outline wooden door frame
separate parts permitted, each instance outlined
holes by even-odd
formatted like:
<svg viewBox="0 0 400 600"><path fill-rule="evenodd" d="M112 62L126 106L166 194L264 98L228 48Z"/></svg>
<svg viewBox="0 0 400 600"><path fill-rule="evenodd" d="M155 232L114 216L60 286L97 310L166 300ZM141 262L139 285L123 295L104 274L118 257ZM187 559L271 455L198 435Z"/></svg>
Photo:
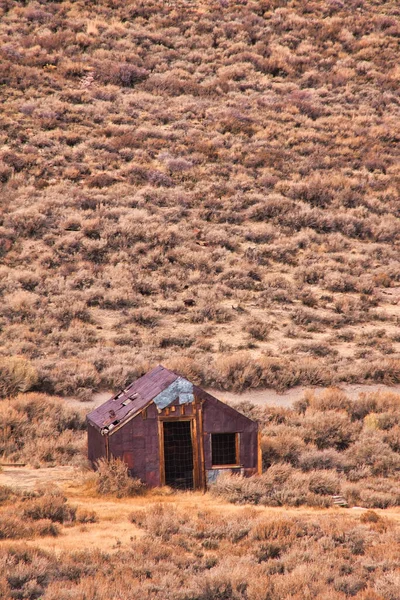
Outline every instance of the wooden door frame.
<svg viewBox="0 0 400 600"><path fill-rule="evenodd" d="M177 417L173 416L158 416L158 423L159 445L159 453L160 485L162 486L166 485L165 480L165 459L164 436L164 422L190 422L191 437L193 453L193 490L204 489L204 479L201 466L203 462L202 457L204 453L203 444L203 435L199 438L196 415L195 414L191 416L181 416ZM200 449L199 446L199 440L200 438Z"/></svg>

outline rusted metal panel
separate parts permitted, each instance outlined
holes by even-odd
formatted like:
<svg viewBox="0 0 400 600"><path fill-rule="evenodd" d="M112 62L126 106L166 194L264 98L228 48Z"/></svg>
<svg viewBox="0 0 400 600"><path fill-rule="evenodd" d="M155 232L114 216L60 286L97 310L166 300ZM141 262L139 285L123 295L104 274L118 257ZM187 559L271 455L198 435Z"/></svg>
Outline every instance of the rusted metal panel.
<svg viewBox="0 0 400 600"><path fill-rule="evenodd" d="M158 412L157 408L154 404L150 404L147 409L147 419L151 420L152 419L157 419L158 417Z"/></svg>
<svg viewBox="0 0 400 600"><path fill-rule="evenodd" d="M209 399L204 402L204 430L210 433L227 432L231 431L233 432L256 431L258 427L257 423L240 414L229 406L215 399L211 400Z"/></svg>
<svg viewBox="0 0 400 600"><path fill-rule="evenodd" d="M203 411L202 402L200 401L199 405L198 414L199 442L198 446L199 456L199 488L205 491L206 489L206 479L205 466L204 443L204 439L203 416Z"/></svg>
<svg viewBox="0 0 400 600"><path fill-rule="evenodd" d="M257 468L258 456L258 440L257 431L253 432L244 432L241 434L240 451L240 462L243 466L251 468Z"/></svg>
<svg viewBox="0 0 400 600"><path fill-rule="evenodd" d="M204 456L205 469L210 469L212 465L212 461L211 440L211 434L205 431L203 436L203 440Z"/></svg>
<svg viewBox="0 0 400 600"><path fill-rule="evenodd" d="M133 452L125 452L127 451L123 452L122 459L126 464L131 471L134 469L134 456Z"/></svg>
<svg viewBox="0 0 400 600"><path fill-rule="evenodd" d="M138 450L144 450L145 448L145 438L143 437L138 437L136 436L132 438L132 448L137 451Z"/></svg>
<svg viewBox="0 0 400 600"><path fill-rule="evenodd" d="M88 427L88 458L93 465L98 459L106 457L106 446L104 437L98 432L98 430L89 424Z"/></svg>
<svg viewBox="0 0 400 600"><path fill-rule="evenodd" d="M213 409L216 409L219 414L223 413L225 415L224 420L229 419L229 417L233 420L237 420L236 426L240 428L240 430L246 430L249 426L250 429L257 428L257 423L235 410L234 408L219 400L198 386L194 386L194 390L195 396L202 400L207 408L209 422L207 422L207 418L205 414L205 429L211 431L210 426L212 427L212 415Z"/></svg>
<svg viewBox="0 0 400 600"><path fill-rule="evenodd" d="M145 481L149 488L150 487L156 487L161 485L158 469L155 469L157 470L147 472Z"/></svg>

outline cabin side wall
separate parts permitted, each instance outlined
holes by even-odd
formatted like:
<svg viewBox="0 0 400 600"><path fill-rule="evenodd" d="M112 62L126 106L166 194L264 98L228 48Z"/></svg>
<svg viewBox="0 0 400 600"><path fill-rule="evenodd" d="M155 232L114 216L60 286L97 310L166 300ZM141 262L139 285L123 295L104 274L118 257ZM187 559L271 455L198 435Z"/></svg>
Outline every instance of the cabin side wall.
<svg viewBox="0 0 400 600"><path fill-rule="evenodd" d="M159 450L158 429L158 415L157 408L152 404L146 409L145 409L115 432L109 438L109 443L110 455L116 458L121 458L127 465L132 476L140 479L150 487L160 486Z"/></svg>
<svg viewBox="0 0 400 600"><path fill-rule="evenodd" d="M259 447L258 424L245 417L227 405L204 392L203 399L203 424L204 432L203 436L204 448L204 464L207 482L213 482L222 472L236 472L246 476L250 476L259 473ZM234 467L223 467L215 468L212 464L212 433L237 433L239 446L238 452L239 456L239 464Z"/></svg>
<svg viewBox="0 0 400 600"><path fill-rule="evenodd" d="M92 425L88 422L88 458L94 467L95 466L95 462L101 458L104 458L106 455L106 448L105 439L97 429Z"/></svg>

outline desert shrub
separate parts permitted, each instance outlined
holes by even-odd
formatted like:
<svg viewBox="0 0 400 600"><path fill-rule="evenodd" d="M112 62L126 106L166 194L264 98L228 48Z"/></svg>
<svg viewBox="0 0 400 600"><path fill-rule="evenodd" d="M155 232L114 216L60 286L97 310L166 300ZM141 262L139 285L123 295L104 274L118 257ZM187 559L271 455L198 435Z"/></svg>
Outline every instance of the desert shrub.
<svg viewBox="0 0 400 600"><path fill-rule="evenodd" d="M31 364L29 360L16 356L18 357L0 358L0 397L14 396L21 392L25 392L32 388L36 384L38 377L35 367Z"/></svg>
<svg viewBox="0 0 400 600"><path fill-rule="evenodd" d="M385 600L395 600L398 594L398 590L400 585L400 575L397 571L393 571L385 574L377 580L374 586L375 591Z"/></svg>
<svg viewBox="0 0 400 600"><path fill-rule="evenodd" d="M182 376L186 378L195 384L200 385L204 382L204 375L202 367L195 359L188 357L180 356L178 357L173 357L169 358L166 362L166 366L173 371Z"/></svg>
<svg viewBox="0 0 400 600"><path fill-rule="evenodd" d="M388 444L384 442L381 436L378 432L370 431L371 432L364 431L353 445L347 450L346 455L347 468L368 468L371 474L376 475L391 475L400 470L400 456L390 448Z"/></svg>
<svg viewBox="0 0 400 600"><path fill-rule="evenodd" d="M304 471L309 471L323 469L323 470L332 469L341 470L343 463L343 457L341 453L332 448L321 450L311 448L302 452L298 460L298 466Z"/></svg>
<svg viewBox="0 0 400 600"><path fill-rule="evenodd" d="M0 488L0 505L17 496L18 496L18 494L12 487L5 485L1 485Z"/></svg>
<svg viewBox="0 0 400 600"><path fill-rule="evenodd" d="M197 309L192 313L190 318L193 323L202 323L210 321L213 321L217 323L225 323L231 321L232 317L231 311L222 306L209 302L211 303L206 304L201 308Z"/></svg>
<svg viewBox="0 0 400 600"><path fill-rule="evenodd" d="M178 517L176 508L160 504L153 506L152 511L141 512L138 514L133 512L130 516L130 521L145 529L155 536L160 537L164 540L168 540L171 535L176 534L180 531L181 527L187 523L187 517L182 515Z"/></svg>
<svg viewBox="0 0 400 600"><path fill-rule="evenodd" d="M311 472L310 476L309 485L309 489L312 493L324 496L327 496L337 494L340 490L340 481L336 473L332 471L326 470L319 470Z"/></svg>
<svg viewBox="0 0 400 600"><path fill-rule="evenodd" d="M61 464L79 464L82 460L84 450L86 425L84 415L65 406L63 400L37 393L19 394L15 399L0 401L0 455L8 461L25 461L34 465L54 463Z"/></svg>
<svg viewBox="0 0 400 600"><path fill-rule="evenodd" d="M245 325L245 330L250 336L252 338L259 341L265 341L269 336L271 327L267 323L260 321L256 320L252 320L252 321Z"/></svg>
<svg viewBox="0 0 400 600"><path fill-rule="evenodd" d="M390 430L397 424L398 420L397 414L390 412L384 412L380 413L370 413L364 417L364 426L368 429L374 429L381 430L385 431Z"/></svg>
<svg viewBox="0 0 400 600"><path fill-rule="evenodd" d="M100 459L96 464L96 473L97 483L96 481L97 492L101 495L111 495L119 498L138 495L144 492L144 486L140 481L131 477L127 465L119 459L111 458L110 460Z"/></svg>
<svg viewBox="0 0 400 600"><path fill-rule="evenodd" d="M348 597L352 597L362 590L366 587L365 581L361 577L351 574L350 575L346 575L335 577L334 582L334 589L345 594Z"/></svg>
<svg viewBox="0 0 400 600"><path fill-rule="evenodd" d="M362 420L369 414L377 411L377 399L373 395L362 393L350 404L349 409L350 414L353 420Z"/></svg>
<svg viewBox="0 0 400 600"><path fill-rule="evenodd" d="M298 184L294 184L289 192L291 197L295 199L299 199L312 205L313 206L326 207L333 201L333 195L331 183L327 181L324 181L318 176Z"/></svg>
<svg viewBox="0 0 400 600"><path fill-rule="evenodd" d="M58 525L64 523L70 524L75 522L76 509L68 504L66 499L57 488L39 488L34 491L22 491L15 489L8 489L7 493L0 502L3 506L0 512L0 539L18 539L39 536L57 536L60 530Z"/></svg>
<svg viewBox="0 0 400 600"><path fill-rule="evenodd" d="M363 523L378 523L383 520L382 519L375 511L371 510L367 510L367 511L363 513L360 517L360 521Z"/></svg>
<svg viewBox="0 0 400 600"><path fill-rule="evenodd" d="M210 488L211 493L224 498L230 502L239 504L246 503L273 506L298 506L305 504L312 506L329 506L333 502L328 495L332 489L336 492L340 486L339 481L333 473L326 472L327 474L316 472L314 476L304 474L288 465L274 464L262 476L246 478L236 475L222 474Z"/></svg>
<svg viewBox="0 0 400 600"><path fill-rule="evenodd" d="M262 381L263 373L262 367L247 354L236 354L238 355L224 356L216 361L215 368L218 379L218 384L224 389L232 389L236 391L242 391L247 388L254 388L259 387Z"/></svg>
<svg viewBox="0 0 400 600"><path fill-rule="evenodd" d="M78 508L76 511L75 515L75 519L77 523L85 524L86 523L97 523L99 519L95 511L89 510L82 508Z"/></svg>
<svg viewBox="0 0 400 600"><path fill-rule="evenodd" d="M261 440L262 460L264 470L273 464L273 463L281 461L288 462L295 466L299 463L300 458L305 448L305 444L301 437L294 435L290 429L288 429L282 433L278 432L273 437L269 436L263 436Z"/></svg>
<svg viewBox="0 0 400 600"><path fill-rule="evenodd" d="M134 322L141 326L146 327L153 328L157 325L159 318L158 314L156 312L148 310L137 310L132 312L130 316L133 322Z"/></svg>
<svg viewBox="0 0 400 600"><path fill-rule="evenodd" d="M98 372L94 364L88 361L73 359L67 359L57 364L42 364L39 373L39 377L42 382L41 387L51 393L58 395L76 395L78 396L86 391L92 391L98 388L100 377Z"/></svg>
<svg viewBox="0 0 400 600"><path fill-rule="evenodd" d="M387 385L394 385L400 382L400 361L393 359L388 360L372 361L363 365L363 375L366 380L383 383Z"/></svg>
<svg viewBox="0 0 400 600"><path fill-rule="evenodd" d="M192 346L195 340L187 336L177 337L179 336L164 336L160 338L159 343L160 348L164 348L177 347L186 348Z"/></svg>
<svg viewBox="0 0 400 600"><path fill-rule="evenodd" d="M26 516L18 515L12 513L4 512L0 514L0 539L24 539L36 536L49 536L47 535L56 536L59 534L59 528L49 519L31 520L27 520Z"/></svg>
<svg viewBox="0 0 400 600"><path fill-rule="evenodd" d="M92 176L88 179L88 186L95 188L105 188L111 186L116 182L115 178L107 173L99 173Z"/></svg>
<svg viewBox="0 0 400 600"><path fill-rule="evenodd" d="M357 424L351 422L347 414L343 412L329 411L322 412L306 413L303 424L306 430L305 441L315 444L319 450L327 448L334 448L339 451L347 448L354 440L360 428Z"/></svg>
<svg viewBox="0 0 400 600"><path fill-rule="evenodd" d="M348 398L344 392L337 388L332 387L325 390L317 396L313 394L309 399L309 405L313 410L318 411L336 410L349 412L352 407L352 401Z"/></svg>
<svg viewBox="0 0 400 600"><path fill-rule="evenodd" d="M398 425L397 425L393 427L384 435L384 440L390 447L394 452L400 453L400 426Z"/></svg>
<svg viewBox="0 0 400 600"><path fill-rule="evenodd" d="M67 504L67 499L61 493L56 490L51 491L49 490L37 498L28 501L24 503L23 514L24 517L35 521L46 519L52 522L60 523L71 522L75 521L76 515L76 508L72 507Z"/></svg>

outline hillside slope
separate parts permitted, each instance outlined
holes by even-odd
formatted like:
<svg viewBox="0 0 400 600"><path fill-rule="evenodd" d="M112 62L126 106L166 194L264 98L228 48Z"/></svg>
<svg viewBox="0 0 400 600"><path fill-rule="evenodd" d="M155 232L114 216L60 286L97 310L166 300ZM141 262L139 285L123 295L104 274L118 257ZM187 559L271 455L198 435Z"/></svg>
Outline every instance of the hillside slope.
<svg viewBox="0 0 400 600"><path fill-rule="evenodd" d="M400 382L400 334L396 328L400 314L400 270L399 67L400 9L395 1L360 0L342 1L282 0L198 2L125 1L26 2L0 1L0 82L2 94L2 125L0 135L0 292L0 351L3 356L23 355L39 370L38 386L50 392L85 395L93 388L122 385L155 362L164 362L198 380L222 387L274 386L280 390L291 385L355 381Z"/></svg>

